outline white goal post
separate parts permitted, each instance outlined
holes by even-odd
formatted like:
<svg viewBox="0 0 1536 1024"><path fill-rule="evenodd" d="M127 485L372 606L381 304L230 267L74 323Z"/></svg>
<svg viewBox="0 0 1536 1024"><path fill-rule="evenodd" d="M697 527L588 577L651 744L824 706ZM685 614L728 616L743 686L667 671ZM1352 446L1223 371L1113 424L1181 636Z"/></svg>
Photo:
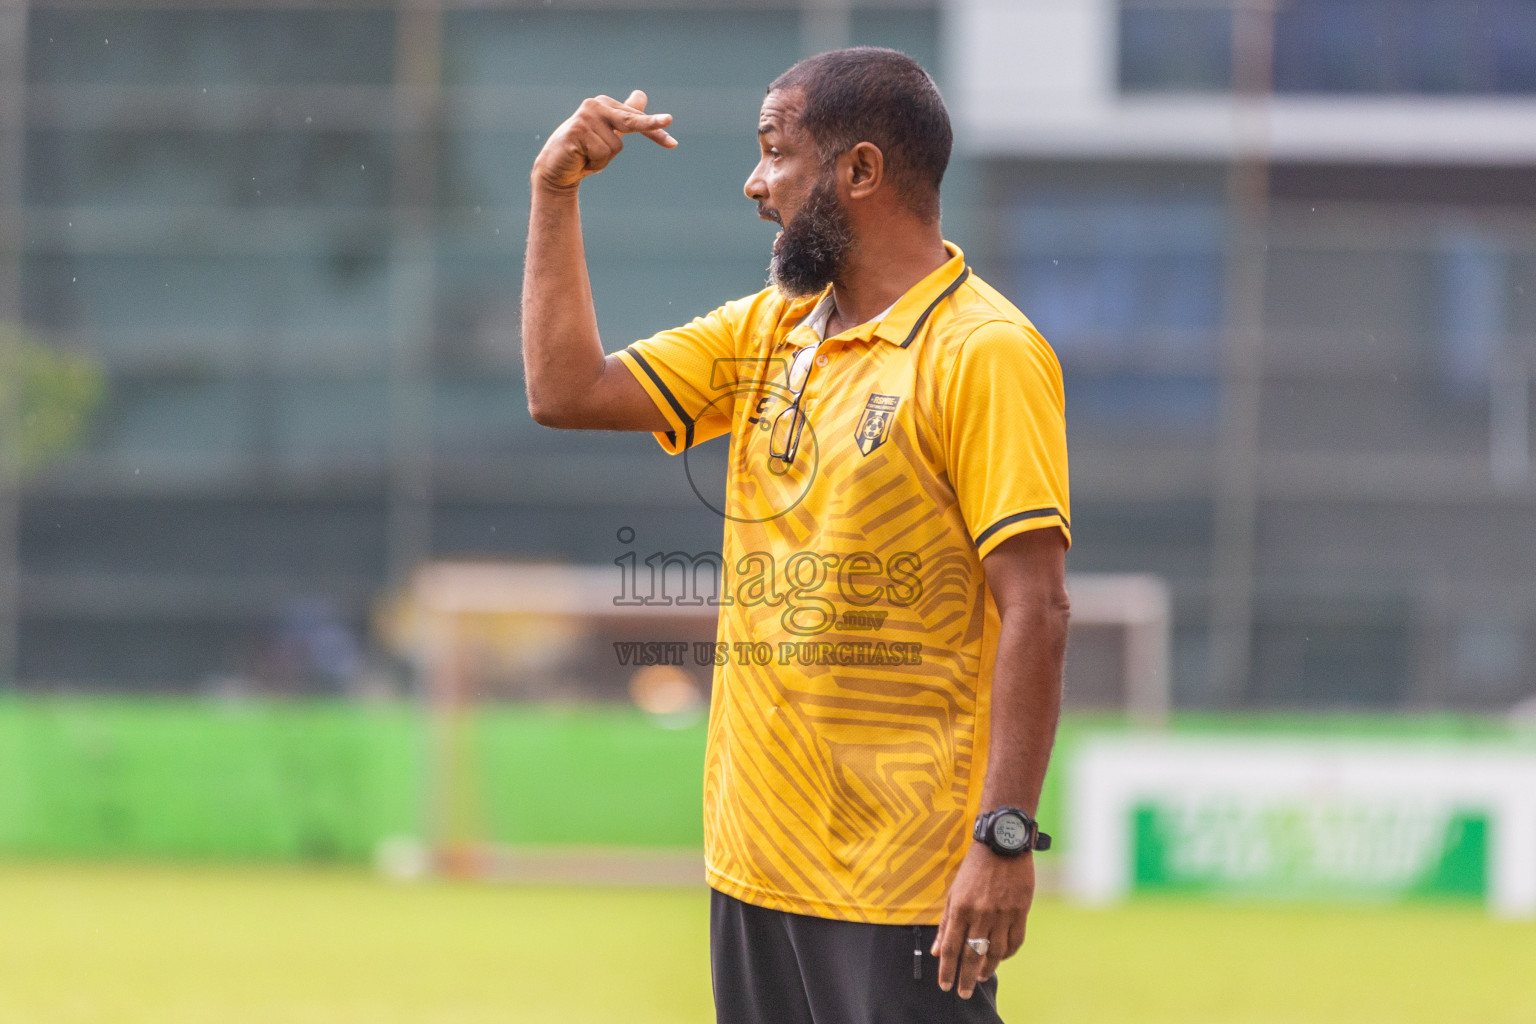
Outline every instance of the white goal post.
<svg viewBox="0 0 1536 1024"><path fill-rule="evenodd" d="M1164 725L1171 709L1171 659L1172 611L1169 587L1161 578L1148 574L1115 574L1081 573L1068 575L1067 587L1071 601L1071 617L1073 626L1118 627L1124 629L1124 648L1121 663L1125 710L1141 724Z"/></svg>
<svg viewBox="0 0 1536 1024"><path fill-rule="evenodd" d="M488 865L507 861L482 841L475 782L474 754L467 738L467 713L474 704L490 699L541 700L548 692L526 681L541 674L588 675L575 697L596 700L636 697L644 668L621 667L613 647L660 637L688 650L687 667L674 670L670 678L648 680L675 687L697 685L706 701L710 669L695 667L691 647L713 641L717 610L709 562L684 560L640 601L636 574L624 575L624 563L604 567L480 562L443 562L424 565L383 613L382 627L392 646L412 660L434 726L426 823L438 864L452 873L484 874ZM1151 575L1068 574L1073 628L1118 628L1118 676L1100 693L1112 693L1125 712L1141 724L1160 724L1167 719L1170 702L1170 599L1166 583ZM1069 639L1068 692L1071 707L1071 643ZM553 699L570 699L569 690Z"/></svg>
<svg viewBox="0 0 1536 1024"><path fill-rule="evenodd" d="M403 598L414 620L406 643L422 671L427 694L447 698L454 689L451 653L462 641L455 623L465 618L592 620L638 619L658 624L714 622L716 606L693 590L691 599L662 597L652 604L620 599L635 587L622 577L622 568L547 564L439 562L421 568ZM1141 723L1157 724L1166 720L1171 704L1171 650L1172 610L1168 584L1151 574L1073 573L1067 577L1074 627L1110 627L1124 630L1122 667L1124 709Z"/></svg>

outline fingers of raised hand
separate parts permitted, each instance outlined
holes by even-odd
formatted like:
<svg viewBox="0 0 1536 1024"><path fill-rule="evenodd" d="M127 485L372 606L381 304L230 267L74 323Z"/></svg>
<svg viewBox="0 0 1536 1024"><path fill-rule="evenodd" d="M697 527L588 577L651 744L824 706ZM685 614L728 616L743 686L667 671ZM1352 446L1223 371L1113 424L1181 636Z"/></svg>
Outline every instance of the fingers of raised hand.
<svg viewBox="0 0 1536 1024"><path fill-rule="evenodd" d="M574 190L584 177L602 171L623 148L625 134L634 133L643 134L665 148L674 148L678 143L664 128L673 121L670 114L647 114L644 109L649 100L641 90L634 90L624 104L607 95L588 98L546 142L534 165L534 185L562 191Z"/></svg>
<svg viewBox="0 0 1536 1024"><path fill-rule="evenodd" d="M640 134L667 148L672 148L677 145L676 140L664 129L673 122L670 114L649 114L644 111L649 99L642 90L634 90L623 104L609 96L600 96L584 102L583 107L593 103L592 111L597 114L606 128L616 134Z"/></svg>

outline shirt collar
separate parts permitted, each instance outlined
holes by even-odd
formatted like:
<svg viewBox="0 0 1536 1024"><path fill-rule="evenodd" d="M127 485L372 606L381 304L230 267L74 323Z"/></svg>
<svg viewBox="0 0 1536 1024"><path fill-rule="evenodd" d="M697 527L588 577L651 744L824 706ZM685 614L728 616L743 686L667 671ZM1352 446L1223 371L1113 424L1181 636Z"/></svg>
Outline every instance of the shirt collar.
<svg viewBox="0 0 1536 1024"><path fill-rule="evenodd" d="M812 332L818 340L824 340L827 324L835 307L830 289L822 293L820 300L811 311L801 322L800 326Z"/></svg>
<svg viewBox="0 0 1536 1024"><path fill-rule="evenodd" d="M956 246L946 240L943 245L951 258L908 290L882 315L843 334L850 338L878 337L902 347L909 342L940 300L952 293L968 273L963 252ZM831 285L817 295L796 300L788 316L799 320L784 340L796 349L822 340L819 328L824 328L826 315L830 314Z"/></svg>
<svg viewBox="0 0 1536 1024"><path fill-rule="evenodd" d="M835 307L830 289L823 293L821 298L809 314L805 316L794 330L809 330L813 335L816 342L825 340L827 327ZM843 333L853 337L860 337L873 333L881 322L896 308L896 302L869 321Z"/></svg>
<svg viewBox="0 0 1536 1024"><path fill-rule="evenodd" d="M785 314L786 320L793 321L794 325L783 338L781 344L787 344L795 348L801 348L818 342L821 338L812 326L816 312L820 310L823 303L829 302L831 297L831 285L817 295L792 300Z"/></svg>
<svg viewBox="0 0 1536 1024"><path fill-rule="evenodd" d="M969 273L963 252L952 243L945 241L944 246L950 257L946 262L912 287L898 300L888 315L881 319L874 331L875 336L897 345L905 347L941 300L951 294Z"/></svg>

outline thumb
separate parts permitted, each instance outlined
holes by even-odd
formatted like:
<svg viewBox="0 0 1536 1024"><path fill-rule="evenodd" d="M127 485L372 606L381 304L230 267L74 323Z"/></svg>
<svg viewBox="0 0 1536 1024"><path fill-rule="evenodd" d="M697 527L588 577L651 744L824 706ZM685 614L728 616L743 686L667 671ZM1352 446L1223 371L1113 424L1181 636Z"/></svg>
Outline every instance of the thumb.
<svg viewBox="0 0 1536 1024"><path fill-rule="evenodd" d="M637 110L644 111L648 102L648 98L645 92L637 89L633 91L625 102L626 105L632 107Z"/></svg>

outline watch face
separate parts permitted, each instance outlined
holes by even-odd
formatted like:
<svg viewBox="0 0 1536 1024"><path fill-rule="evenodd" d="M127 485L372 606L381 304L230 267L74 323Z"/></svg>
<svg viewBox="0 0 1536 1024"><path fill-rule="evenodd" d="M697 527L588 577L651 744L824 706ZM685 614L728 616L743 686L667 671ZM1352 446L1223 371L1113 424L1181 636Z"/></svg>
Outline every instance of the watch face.
<svg viewBox="0 0 1536 1024"><path fill-rule="evenodd" d="M1028 840L1029 830L1024 820L1016 814L1009 813L998 816L994 824L994 837L1000 847L1010 850L1022 849Z"/></svg>

